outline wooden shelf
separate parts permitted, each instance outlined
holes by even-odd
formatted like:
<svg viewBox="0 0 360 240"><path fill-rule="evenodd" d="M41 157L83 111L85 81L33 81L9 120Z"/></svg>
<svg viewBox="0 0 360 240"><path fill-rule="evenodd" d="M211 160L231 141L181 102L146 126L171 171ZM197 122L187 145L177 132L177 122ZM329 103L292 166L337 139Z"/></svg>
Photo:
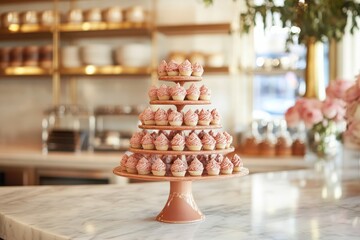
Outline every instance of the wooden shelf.
<svg viewBox="0 0 360 240"><path fill-rule="evenodd" d="M65 75L89 76L108 75L135 75L139 76L150 75L151 73L151 68L149 67L138 67L114 66L97 66L90 65L86 66L73 68L61 68L60 70L60 74Z"/></svg>
<svg viewBox="0 0 360 240"><path fill-rule="evenodd" d="M303 76L305 70L303 69L285 69L277 68L269 69L257 68L255 69L245 69L241 71L243 71L247 74L262 75L272 76L279 75L283 75L287 73L292 72L296 74L296 75Z"/></svg>
<svg viewBox="0 0 360 240"><path fill-rule="evenodd" d="M52 28L52 27L37 25L39 24L33 25L20 25L14 24L7 28L0 28L0 40L4 41L9 40L24 40L24 38L19 38L19 36L26 35L26 39L47 38L45 37L51 38Z"/></svg>
<svg viewBox="0 0 360 240"><path fill-rule="evenodd" d="M2 69L0 69L0 76L49 76L52 74L52 70L50 69L46 69L38 67L30 67L24 66L26 67L9 67Z"/></svg>
<svg viewBox="0 0 360 240"><path fill-rule="evenodd" d="M158 26L157 25L156 30L164 34L169 35L176 35L197 34L230 34L231 30L231 26L230 23L217 23L215 24L196 24L174 25L168 25Z"/></svg>
<svg viewBox="0 0 360 240"><path fill-rule="evenodd" d="M204 70L204 74L208 74L211 73L209 74L225 73L229 73L229 68L228 66L218 67L206 67L205 65Z"/></svg>

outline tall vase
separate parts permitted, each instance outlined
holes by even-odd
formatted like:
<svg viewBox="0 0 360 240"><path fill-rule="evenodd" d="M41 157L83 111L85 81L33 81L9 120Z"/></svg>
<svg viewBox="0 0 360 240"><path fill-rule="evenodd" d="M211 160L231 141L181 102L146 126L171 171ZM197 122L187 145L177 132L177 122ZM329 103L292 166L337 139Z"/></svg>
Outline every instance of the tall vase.
<svg viewBox="0 0 360 240"><path fill-rule="evenodd" d="M324 100L326 96L325 90L324 67L324 48L322 42L316 41L314 37L309 37L306 44L307 50L305 75L306 89L304 97L311 98L316 98L322 100Z"/></svg>

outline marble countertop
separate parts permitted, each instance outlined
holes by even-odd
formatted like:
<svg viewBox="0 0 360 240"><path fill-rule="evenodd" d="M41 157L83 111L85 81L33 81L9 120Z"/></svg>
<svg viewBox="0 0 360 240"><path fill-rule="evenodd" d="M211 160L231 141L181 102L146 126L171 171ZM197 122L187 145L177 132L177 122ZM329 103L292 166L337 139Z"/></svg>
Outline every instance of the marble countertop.
<svg viewBox="0 0 360 240"><path fill-rule="evenodd" d="M159 213L166 202L170 183L164 182L131 184L124 186L112 185L90 186L72 186L4 187L0 188L0 237L7 240L48 239L156 239L345 239L360 239L360 162L359 154L345 154L341 161L317 161L313 169L271 173L262 173L234 179L193 182L193 193L196 203L206 217L205 221L189 224L168 224L155 221L155 216Z"/></svg>

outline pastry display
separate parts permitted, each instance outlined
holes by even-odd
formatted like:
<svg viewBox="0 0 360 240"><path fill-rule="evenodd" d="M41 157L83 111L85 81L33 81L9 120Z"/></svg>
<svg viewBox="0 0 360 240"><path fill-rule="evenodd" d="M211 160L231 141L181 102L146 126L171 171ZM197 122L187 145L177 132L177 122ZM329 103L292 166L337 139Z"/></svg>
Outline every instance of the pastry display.
<svg viewBox="0 0 360 240"><path fill-rule="evenodd" d="M248 169L244 168L239 155L230 159L222 155L235 151L231 145L233 139L231 135L224 131L219 130L221 117L216 109L195 108L183 109L187 105L199 105L210 104L211 91L204 84L200 87L193 83L185 90L184 86L185 82L196 82L202 80L201 76L203 72L202 66L196 63L192 65L187 59L179 64L174 61L166 62L162 61L158 68L159 80L174 82L176 85L169 86L163 83L159 88L152 86L148 92L151 105L174 105L177 109L157 107L157 109L148 107L139 114L140 126L143 130L134 133L130 140L132 154L123 157L118 168L114 168L114 174L140 180L163 180L170 181L170 192L168 201L156 219L161 222L184 223L199 221L205 218L198 209L191 195L191 182L197 180L238 177L248 175ZM174 212L181 212L181 216L178 214Z"/></svg>

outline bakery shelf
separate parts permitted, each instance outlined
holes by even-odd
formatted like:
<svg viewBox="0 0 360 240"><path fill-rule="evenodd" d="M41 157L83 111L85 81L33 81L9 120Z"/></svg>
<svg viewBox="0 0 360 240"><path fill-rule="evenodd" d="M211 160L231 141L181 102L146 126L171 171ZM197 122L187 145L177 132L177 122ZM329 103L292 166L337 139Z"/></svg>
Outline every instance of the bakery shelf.
<svg viewBox="0 0 360 240"><path fill-rule="evenodd" d="M202 155L219 154L226 154L230 153L234 151L234 147L231 147L226 149L210 150L191 151L189 150L179 151L169 150L165 151L157 150L147 150L143 149L129 148L129 151L135 153L146 154L150 154L169 155L199 155L204 154Z"/></svg>
<svg viewBox="0 0 360 240"><path fill-rule="evenodd" d="M52 29L51 27L39 25L37 24L27 25L29 24L23 25L13 24L6 28L1 28L0 31L0 40L19 39L19 35L26 35L26 39L33 38L51 37ZM25 40L21 38L20 40Z"/></svg>
<svg viewBox="0 0 360 240"><path fill-rule="evenodd" d="M100 75L137 75L141 76L146 75L150 75L151 71L151 67L130 67L115 65L117 66L99 66L87 65L87 66L72 68L61 68L60 70L60 74L65 75L90 76L93 75L95 76Z"/></svg>
<svg viewBox="0 0 360 240"><path fill-rule="evenodd" d="M222 73L229 73L229 68L228 66L218 67L206 67L205 65L204 69L204 73L206 74L210 74L209 73L211 74Z"/></svg>
<svg viewBox="0 0 360 240"><path fill-rule="evenodd" d="M253 69L247 68L249 69L244 69L243 71L248 74L261 75L266 75L270 76L275 75L281 75L291 72L295 73L296 75L303 76L305 70L303 69L287 69L275 68L271 69L257 68Z"/></svg>
<svg viewBox="0 0 360 240"><path fill-rule="evenodd" d="M219 129L223 127L221 125L217 125L199 126L200 125L194 126L188 126L184 125L180 126L173 126L165 125L167 126L149 125L139 125L138 127L142 129L147 129L166 130L202 130L215 129Z"/></svg>
<svg viewBox="0 0 360 240"><path fill-rule="evenodd" d="M156 30L166 35L176 35L197 34L230 34L231 30L231 26L230 23L216 23L214 24L196 24L174 25L169 25L157 26Z"/></svg>
<svg viewBox="0 0 360 240"><path fill-rule="evenodd" d="M52 74L52 70L50 69L46 69L38 67L35 67L26 66L22 67L9 67L2 69L0 69L0 76L49 76Z"/></svg>

